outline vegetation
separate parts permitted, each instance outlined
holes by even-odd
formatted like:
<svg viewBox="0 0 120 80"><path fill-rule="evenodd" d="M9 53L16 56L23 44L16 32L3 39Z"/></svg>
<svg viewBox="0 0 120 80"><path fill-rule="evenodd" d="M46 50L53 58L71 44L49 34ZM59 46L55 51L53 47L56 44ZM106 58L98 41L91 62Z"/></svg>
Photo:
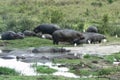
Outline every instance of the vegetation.
<svg viewBox="0 0 120 80"><path fill-rule="evenodd" d="M0 80L96 80L96 78L87 78L89 79L85 78L79 78L81 79L77 78L78 79L74 78L67 78L63 77L53 76L49 75L47 76L41 75L43 76L0 76ZM110 79L104 78L99 78L99 80L108 80Z"/></svg>
<svg viewBox="0 0 120 80"><path fill-rule="evenodd" d="M117 54L113 54L111 55L105 56L105 60L110 63L112 63L116 61L119 61L120 59L120 53L115 53Z"/></svg>
<svg viewBox="0 0 120 80"><path fill-rule="evenodd" d="M37 72L39 73L50 74L51 74L57 71L57 70L50 68L47 66L37 66L35 67Z"/></svg>
<svg viewBox="0 0 120 80"><path fill-rule="evenodd" d="M120 37L120 23L119 25L120 19L120 10L119 3L120 5L120 0L16 0L0 0L0 33L4 32L5 31L12 30L16 32L21 31L21 32L25 30L32 30L37 26L43 23L51 23L58 24L61 28L65 28L74 29L82 32L84 30L88 27L92 25L96 26L99 30L100 33L107 35L109 41L104 44L111 44L111 42L113 42L112 44L116 43L118 44L120 40L120 38L110 37L112 36L116 36ZM118 54L106 56L103 58L89 55L85 55L83 59L72 59L74 60L68 59L55 59L54 62L56 63L60 63L64 64L71 69L69 70L79 75L86 75L88 76L92 74L93 75L110 75L113 73L120 72L120 68L118 67L108 67L116 60L120 60L119 53ZM27 37L27 38L20 40L22 39L16 40L0 40L0 45L9 48L25 48L29 47L48 46L57 46L59 45L53 45L51 40L42 39L35 37ZM14 70L13 70L6 68L0 67L0 80L51 80L64 80L68 79L69 80L74 80L71 78L67 78L55 76L47 75L49 76L35 76L37 77L29 76L30 77L22 76L13 76L14 75L20 75ZM41 67L37 66L37 71L41 72L50 73L54 71L55 70L48 70L49 68L44 66ZM85 79L87 78L81 79L83 78L79 79L73 79L76 80L96 80L96 78L91 78ZM109 66L107 67L109 68L103 68L97 66L103 66L105 65ZM66 44L64 45L60 44L59 46L62 47L62 46L66 46ZM13 75L11 76L7 76L9 75ZM103 64L106 63L107 61L107 64ZM97 64L101 63L100 64L100 65ZM73 45L68 45L71 46ZM45 71L47 70L48 72Z"/></svg>
<svg viewBox="0 0 120 80"><path fill-rule="evenodd" d="M52 40L49 40L36 37L26 37L23 39L9 40L0 40L0 46L2 46L8 48L24 48L33 47L48 46L63 47L67 47L65 46L69 47L68 46L70 47L74 45L72 45L67 43L56 45L54 45ZM107 38L108 42L100 44L103 45L118 44L120 44L120 38L110 37L108 36ZM83 56L85 57L89 57L89 55L85 55L87 56ZM82 46L80 45L82 44L78 45L78 46Z"/></svg>
<svg viewBox="0 0 120 80"><path fill-rule="evenodd" d="M59 63L60 63L65 66L70 68L70 71L78 75L83 76L91 76L89 75L98 76L103 76L112 75L116 73L120 72L120 67L118 66L114 66L113 63L114 62L114 58L119 61L120 59L120 53L116 53L116 54L109 55L101 57L99 57L91 55L86 54L83 59L57 59L52 62Z"/></svg>
<svg viewBox="0 0 120 80"><path fill-rule="evenodd" d="M116 34L120 36L120 26L119 21L120 23L120 17L119 12L120 14L120 9L119 5L120 1L118 0L77 0L36 0L0 0L1 1L0 6L0 32L3 32L9 30L13 30L19 32L17 31L32 30L37 26L43 23L54 23L60 25L61 28L69 28L81 31L91 25L94 25L98 27L100 33L102 33L112 35L116 35Z"/></svg>
<svg viewBox="0 0 120 80"><path fill-rule="evenodd" d="M0 67L0 75L14 75L15 76L20 74L13 69L8 68L4 67Z"/></svg>

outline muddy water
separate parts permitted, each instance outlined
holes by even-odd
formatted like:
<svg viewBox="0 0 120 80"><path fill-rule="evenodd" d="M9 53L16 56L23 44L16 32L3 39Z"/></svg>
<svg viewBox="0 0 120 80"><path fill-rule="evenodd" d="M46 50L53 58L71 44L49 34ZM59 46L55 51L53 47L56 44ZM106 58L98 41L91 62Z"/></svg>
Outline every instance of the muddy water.
<svg viewBox="0 0 120 80"><path fill-rule="evenodd" d="M8 67L14 69L19 72L21 73L21 75L33 76L40 75L46 75L44 74L40 74L35 71L35 68L32 67L33 64L42 65L49 66L49 67L57 70L58 71L50 75L64 76L67 77L79 78L80 77L72 73L70 73L68 68L64 67L59 67L57 66L61 64L53 64L52 61L53 58L71 57L75 57L73 55L71 56L70 57L71 53L69 56L69 53L32 53L31 50L12 50L14 51L10 50L4 50L2 51L1 49L0 56L0 66L4 67Z"/></svg>

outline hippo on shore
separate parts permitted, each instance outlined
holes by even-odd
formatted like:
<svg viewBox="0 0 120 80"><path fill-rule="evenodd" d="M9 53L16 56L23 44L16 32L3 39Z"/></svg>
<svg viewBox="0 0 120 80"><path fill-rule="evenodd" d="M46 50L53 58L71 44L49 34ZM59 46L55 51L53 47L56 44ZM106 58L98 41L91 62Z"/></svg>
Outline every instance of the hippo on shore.
<svg viewBox="0 0 120 80"><path fill-rule="evenodd" d="M32 31L26 30L22 33L26 36L36 36L36 33Z"/></svg>
<svg viewBox="0 0 120 80"><path fill-rule="evenodd" d="M74 30L68 29L62 29L64 30L59 30L55 31L52 35L53 39L53 44L58 44L60 42L65 42L74 43L72 42L76 39L80 40L85 38L83 37L82 33L79 32Z"/></svg>
<svg viewBox="0 0 120 80"><path fill-rule="evenodd" d="M95 43L93 44L97 43L101 43L104 39L106 39L105 35L97 33L88 32L82 33L84 37L84 39L82 40L77 40L77 39L73 41L76 42L79 44L83 44L84 43L88 44L89 43Z"/></svg>
<svg viewBox="0 0 120 80"><path fill-rule="evenodd" d="M8 31L1 34L1 39L4 40L10 40L19 39L23 39L23 36L20 34L18 34L13 31Z"/></svg>
<svg viewBox="0 0 120 80"><path fill-rule="evenodd" d="M37 33L41 32L43 34L51 34L51 36L53 32L60 29L60 27L58 25L54 24L42 24L38 26L33 30L36 34Z"/></svg>
<svg viewBox="0 0 120 80"><path fill-rule="evenodd" d="M86 31L87 32L99 33L98 32L98 31L97 27L93 26L91 26L87 28Z"/></svg>

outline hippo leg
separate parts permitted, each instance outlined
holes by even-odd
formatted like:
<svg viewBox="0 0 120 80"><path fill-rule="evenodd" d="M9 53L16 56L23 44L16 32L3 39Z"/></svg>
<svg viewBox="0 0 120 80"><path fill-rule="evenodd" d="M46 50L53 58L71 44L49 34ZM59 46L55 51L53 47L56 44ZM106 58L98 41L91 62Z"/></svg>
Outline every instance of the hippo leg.
<svg viewBox="0 0 120 80"><path fill-rule="evenodd" d="M53 44L57 44L57 46L59 42L57 41L53 41Z"/></svg>

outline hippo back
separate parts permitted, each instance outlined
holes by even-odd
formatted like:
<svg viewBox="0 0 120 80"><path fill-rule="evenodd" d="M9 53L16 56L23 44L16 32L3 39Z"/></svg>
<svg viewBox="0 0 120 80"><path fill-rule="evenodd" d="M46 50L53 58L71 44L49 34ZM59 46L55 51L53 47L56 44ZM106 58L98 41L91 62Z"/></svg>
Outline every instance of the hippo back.
<svg viewBox="0 0 120 80"><path fill-rule="evenodd" d="M51 34L55 31L60 29L60 27L58 25L54 24L42 24L38 26L33 30L36 34L37 33L42 32L44 34Z"/></svg>
<svg viewBox="0 0 120 80"><path fill-rule="evenodd" d="M93 26L91 26L87 28L86 32L91 32L98 33L98 31L97 27Z"/></svg>
<svg viewBox="0 0 120 80"><path fill-rule="evenodd" d="M2 33L1 38L3 40L12 40L16 38L16 33L13 31L9 31Z"/></svg>

